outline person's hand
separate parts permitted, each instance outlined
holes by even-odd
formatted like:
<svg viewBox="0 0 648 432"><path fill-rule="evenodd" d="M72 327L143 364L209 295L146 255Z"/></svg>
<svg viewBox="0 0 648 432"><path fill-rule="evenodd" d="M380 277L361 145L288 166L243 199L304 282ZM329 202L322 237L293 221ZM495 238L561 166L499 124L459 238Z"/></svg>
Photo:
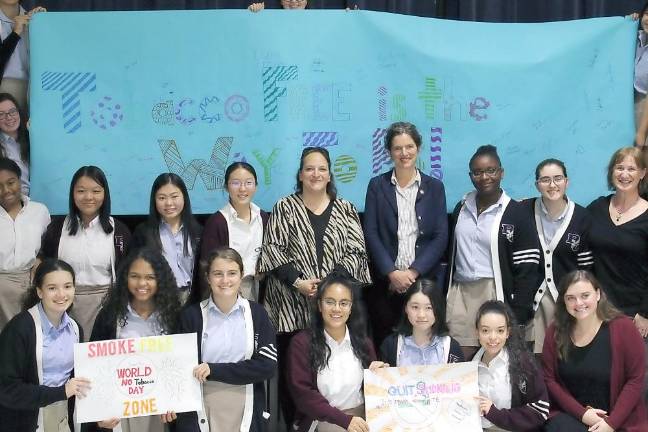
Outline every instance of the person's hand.
<svg viewBox="0 0 648 432"><path fill-rule="evenodd" d="M351 10L357 10L359 9L357 4L355 4L353 8L347 7L346 10L347 12Z"/></svg>
<svg viewBox="0 0 648 432"><path fill-rule="evenodd" d="M639 13L636 12L626 16L629 18L635 21L637 21L639 18Z"/></svg>
<svg viewBox="0 0 648 432"><path fill-rule="evenodd" d="M600 419L599 422L598 422L589 428L588 431L593 432L614 432L614 430L604 419Z"/></svg>
<svg viewBox="0 0 648 432"><path fill-rule="evenodd" d="M100 428L107 429L112 429L116 427L120 422L120 418L113 418L106 420L97 422L97 424Z"/></svg>
<svg viewBox="0 0 648 432"><path fill-rule="evenodd" d="M41 6L37 6L28 12L27 15L29 15L31 17L35 14L41 12L46 12L47 10L46 8Z"/></svg>
<svg viewBox="0 0 648 432"><path fill-rule="evenodd" d="M173 411L168 411L164 414L160 415L161 422L164 423L170 423L176 420L177 416L175 412Z"/></svg>
<svg viewBox="0 0 648 432"><path fill-rule="evenodd" d="M408 269L409 270L395 270L388 274L388 277L390 281L390 289L395 292L399 293L403 293L414 283L416 279L413 275L412 271Z"/></svg>
<svg viewBox="0 0 648 432"><path fill-rule="evenodd" d="M316 293L317 289L317 285L320 283L320 279L297 279L294 285L298 290L302 294L307 297L314 297Z"/></svg>
<svg viewBox="0 0 648 432"><path fill-rule="evenodd" d="M368 425L365 420L360 417L354 416L351 421L347 429L347 431L352 432L369 432L369 428Z"/></svg>
<svg viewBox="0 0 648 432"><path fill-rule="evenodd" d="M374 372L378 369L383 368L387 368L391 366L387 363L380 361L372 361L369 366L369 370L373 372Z"/></svg>
<svg viewBox="0 0 648 432"><path fill-rule="evenodd" d="M637 313L634 318L633 320L635 324L636 327L643 338L646 338L648 335L648 319L643 317Z"/></svg>
<svg viewBox="0 0 648 432"><path fill-rule="evenodd" d="M608 414L605 410L594 408L588 408L581 419L582 423L583 423L590 427L601 421L602 417Z"/></svg>
<svg viewBox="0 0 648 432"><path fill-rule="evenodd" d="M491 400L485 397L481 396L474 397L478 402L480 413L480 415L484 416L484 415L488 414L489 411L493 403Z"/></svg>
<svg viewBox="0 0 648 432"><path fill-rule="evenodd" d="M248 10L255 13L260 11L264 9L264 2L261 2L257 3L253 3L248 6Z"/></svg>
<svg viewBox="0 0 648 432"><path fill-rule="evenodd" d="M76 377L68 380L65 386L65 391L67 399L73 396L80 398L85 397L87 393L91 388L89 379L81 377Z"/></svg>
<svg viewBox="0 0 648 432"><path fill-rule="evenodd" d="M204 362L197 366L193 369L193 373L194 377L196 377L200 383L204 383L207 379L207 378L210 374L210 368L208 364Z"/></svg>
<svg viewBox="0 0 648 432"><path fill-rule="evenodd" d="M24 30L27 26L31 18L31 15L26 14L24 15L19 15L14 18L14 25L13 32L20 36Z"/></svg>

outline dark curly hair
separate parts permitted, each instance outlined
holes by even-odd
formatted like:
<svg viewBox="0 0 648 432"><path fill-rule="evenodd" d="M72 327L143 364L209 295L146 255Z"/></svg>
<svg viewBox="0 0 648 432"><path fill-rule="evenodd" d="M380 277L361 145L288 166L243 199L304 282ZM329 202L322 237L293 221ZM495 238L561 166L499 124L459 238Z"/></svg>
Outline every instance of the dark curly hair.
<svg viewBox="0 0 648 432"><path fill-rule="evenodd" d="M128 275L132 264L140 258L150 264L154 272L157 286L157 291L154 297L155 309L158 313L161 326L167 334L173 333L177 327L178 317L181 308L176 281L170 266L160 252L150 247L143 247L132 252L124 259L119 268L116 282L104 298L102 304L102 309L108 313L109 319L113 322L117 322L120 327L124 327L127 323L128 306L132 297L128 288Z"/></svg>
<svg viewBox="0 0 648 432"><path fill-rule="evenodd" d="M350 336L351 343L354 354L360 361L363 367L367 368L370 363L368 349L364 315L361 302L359 300L358 289L350 279L334 274L332 274L325 278L318 286L316 296L316 304L320 304L328 287L335 285L341 285L345 287L350 291L352 303L349 317L346 323ZM327 366L332 352L326 342L324 331L324 324L322 313L315 307L312 315L310 332L311 334L310 361L313 372L317 373L322 370Z"/></svg>
<svg viewBox="0 0 648 432"><path fill-rule="evenodd" d="M483 303L478 311L475 322L475 327L479 332L479 324L482 316L491 313L501 315L505 317L506 324L509 330L509 336L505 343L505 347L508 351L509 363L509 374L511 383L518 383L522 381L533 381L533 377L537 371L537 366L534 360L527 363L527 367L523 366L523 358L531 358L532 354L528 351L521 328L517 323L515 317L510 307L502 301L490 300Z"/></svg>
<svg viewBox="0 0 648 432"><path fill-rule="evenodd" d="M37 289L42 287L45 277L50 273L57 271L65 271L71 274L73 284L75 284L75 273L72 267L66 262L62 260L54 258L47 258L42 261L36 269L32 283L29 290L23 295L23 310L29 309L40 302L40 299L37 292Z"/></svg>
<svg viewBox="0 0 648 432"><path fill-rule="evenodd" d="M23 107L20 107L14 96L8 93L0 93L0 103L2 102L9 101L13 103L18 112L20 123L17 132L17 137L16 141L19 145L20 151L20 156L23 162L29 165L30 155L30 142L29 133L26 126L28 118ZM6 157L6 150L0 143L0 156Z"/></svg>

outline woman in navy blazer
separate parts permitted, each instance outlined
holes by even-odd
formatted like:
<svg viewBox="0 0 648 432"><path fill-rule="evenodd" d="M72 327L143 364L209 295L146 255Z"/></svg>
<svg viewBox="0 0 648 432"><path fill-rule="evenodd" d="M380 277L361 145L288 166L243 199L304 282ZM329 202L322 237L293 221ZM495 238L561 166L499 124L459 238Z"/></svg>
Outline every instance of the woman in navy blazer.
<svg viewBox="0 0 648 432"><path fill-rule="evenodd" d="M423 277L433 280L442 280L439 265L447 245L448 231L447 209L443 183L419 171L415 165L422 141L421 136L413 124L404 122L391 124L385 135L385 146L394 164L393 169L372 179L369 184L365 201L364 228L367 247L371 261L372 277L374 284L372 295L366 296L371 318L374 340L379 346L383 339L392 332L402 310L404 293L416 279Z"/></svg>

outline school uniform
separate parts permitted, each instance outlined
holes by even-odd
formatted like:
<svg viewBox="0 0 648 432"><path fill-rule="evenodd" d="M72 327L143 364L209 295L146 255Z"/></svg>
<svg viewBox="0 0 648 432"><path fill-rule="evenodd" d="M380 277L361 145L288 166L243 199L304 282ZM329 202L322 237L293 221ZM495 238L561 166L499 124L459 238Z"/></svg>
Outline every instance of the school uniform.
<svg viewBox="0 0 648 432"><path fill-rule="evenodd" d="M244 322L244 333L229 334L230 342L243 344L243 359L237 361L207 362L210 367L210 374L203 385L204 399L204 408L201 412L179 413L176 426L178 432L238 431L245 432L250 431L255 432L267 430L268 416L266 405L264 382L272 377L276 370L277 354L275 342L275 332L266 312L261 305L239 297L235 306L229 314L223 314L213 310L214 304L210 299L188 306L181 314L179 333L197 333L198 363L205 362L204 356L222 355L225 360L230 352L230 345L223 340L213 336L220 330L211 326L209 321L220 315L219 324L227 325L231 314L241 314ZM226 425L237 425L228 429Z"/></svg>
<svg viewBox="0 0 648 432"><path fill-rule="evenodd" d="M52 355L42 344L52 336L42 330L49 327L43 321L43 314L36 305L14 317L3 330L0 337L0 432L32 431L45 432L64 430L75 430L72 420L73 398L68 399L65 392L65 383L72 373L61 375L59 370L59 383L55 386L44 385L44 377L50 368L60 366L48 364L47 356ZM72 319L64 315L60 328L53 331L65 331L72 342L83 341L82 328ZM64 350L70 370L73 365L73 342ZM46 426L45 421L51 424Z"/></svg>
<svg viewBox="0 0 648 432"><path fill-rule="evenodd" d="M458 342L449 336L434 336L430 344L425 347L416 347L412 346L408 343L412 337L399 334L393 333L384 340L380 347L380 354L381 360L387 363L392 367L406 366L413 364L440 364L464 362L464 355ZM403 357L416 358L420 361L407 361L403 362ZM435 362L429 362L431 356L439 360ZM414 352L408 355L408 351ZM438 351L439 355L433 355Z"/></svg>

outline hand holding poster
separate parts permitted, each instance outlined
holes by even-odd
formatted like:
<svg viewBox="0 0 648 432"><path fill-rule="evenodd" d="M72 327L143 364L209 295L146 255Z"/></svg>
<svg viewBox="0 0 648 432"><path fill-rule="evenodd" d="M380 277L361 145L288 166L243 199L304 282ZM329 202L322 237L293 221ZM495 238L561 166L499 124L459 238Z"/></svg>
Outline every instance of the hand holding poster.
<svg viewBox="0 0 648 432"><path fill-rule="evenodd" d="M117 418L124 418L163 414L168 411L181 412L202 410L202 394L200 385L192 373L198 359L195 333L138 338L112 340L75 344L74 351L75 375L86 377L91 380L91 388L86 397L76 401L77 419L80 423Z"/></svg>
<svg viewBox="0 0 648 432"><path fill-rule="evenodd" d="M466 362L441 365L388 368L382 368L375 371L365 370L364 377L365 409L370 430L375 431L408 432L439 432L443 431L482 432L482 427L477 402L475 398L478 394L478 379L477 364L473 362Z"/></svg>

